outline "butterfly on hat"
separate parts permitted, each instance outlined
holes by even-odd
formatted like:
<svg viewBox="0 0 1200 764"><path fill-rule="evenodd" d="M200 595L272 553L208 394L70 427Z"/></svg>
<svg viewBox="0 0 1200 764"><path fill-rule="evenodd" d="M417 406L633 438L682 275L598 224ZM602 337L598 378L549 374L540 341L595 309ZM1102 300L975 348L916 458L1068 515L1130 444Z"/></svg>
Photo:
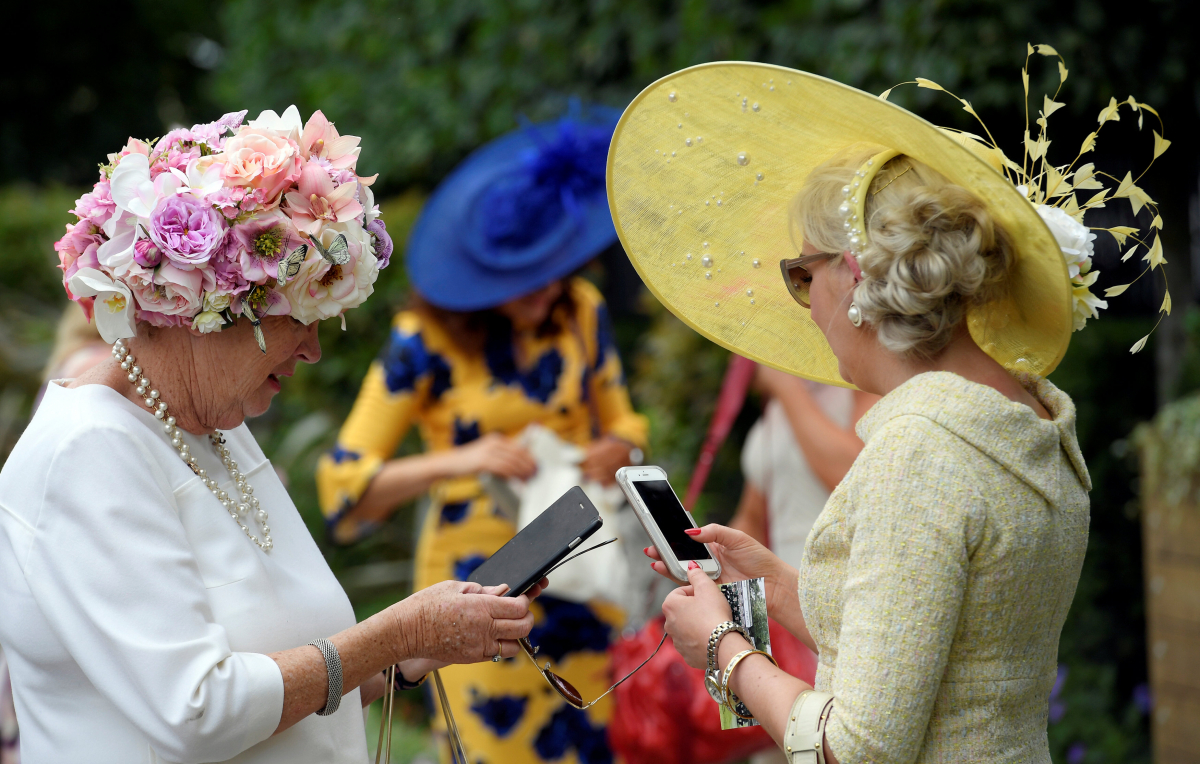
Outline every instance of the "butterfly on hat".
<svg viewBox="0 0 1200 764"><path fill-rule="evenodd" d="M308 244L302 243L295 249L280 263L278 280L280 285L284 285L298 274L301 266L307 256L310 243L330 265L344 265L349 262L350 256L347 240L344 234L338 234L331 244L327 249L317 238L310 238Z"/></svg>
<svg viewBox="0 0 1200 764"><path fill-rule="evenodd" d="M330 265L346 265L350 259L347 240L344 234L339 234L327 249L317 238L310 238L308 243L302 243L280 262L278 270L278 285L283 286L297 275L306 257L310 243ZM250 305L251 299L245 299L242 303L242 315L250 321L253 327L255 338L261 352L266 353L265 339L261 326L261 322Z"/></svg>

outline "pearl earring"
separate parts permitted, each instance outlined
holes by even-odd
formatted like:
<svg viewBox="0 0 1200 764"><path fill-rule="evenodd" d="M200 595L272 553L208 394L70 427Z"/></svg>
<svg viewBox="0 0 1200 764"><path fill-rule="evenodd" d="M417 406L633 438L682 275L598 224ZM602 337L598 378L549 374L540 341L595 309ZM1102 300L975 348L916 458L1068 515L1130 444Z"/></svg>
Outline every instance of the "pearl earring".
<svg viewBox="0 0 1200 764"><path fill-rule="evenodd" d="M847 313L848 317L853 326L858 327L862 326L863 319L859 308L856 303L852 302L850 303Z"/></svg>

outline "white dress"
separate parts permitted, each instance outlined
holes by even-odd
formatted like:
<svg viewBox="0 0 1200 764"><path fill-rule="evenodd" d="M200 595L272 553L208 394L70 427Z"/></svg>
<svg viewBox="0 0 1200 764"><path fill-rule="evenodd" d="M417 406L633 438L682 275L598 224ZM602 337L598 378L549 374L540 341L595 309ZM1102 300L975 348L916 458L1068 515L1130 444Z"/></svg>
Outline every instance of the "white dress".
<svg viewBox="0 0 1200 764"><path fill-rule="evenodd" d="M796 441L785 411L777 399L768 402L763 414L748 433L741 456L743 474L747 482L766 497L770 543L773 552L790 565L799 568L807 536L829 497L830 493L813 471ZM853 414L853 392L847 389L813 383L808 383L810 393L826 415L841 428L849 428Z"/></svg>
<svg viewBox="0 0 1200 764"><path fill-rule="evenodd" d="M157 420L107 386L91 385L70 389L51 382L40 407L0 473L0 639L10 664L24 761L47 764L232 761L246 763L365 762L367 751L358 689L347 694L338 712L329 718L312 715L272 738L282 713L283 684L279 666L266 654L299 646L355 625L354 611L274 471L244 424L226 433L229 448L268 514L275 546L266 554L250 541L170 445ZM233 495L237 493L207 439L184 435L201 465Z"/></svg>

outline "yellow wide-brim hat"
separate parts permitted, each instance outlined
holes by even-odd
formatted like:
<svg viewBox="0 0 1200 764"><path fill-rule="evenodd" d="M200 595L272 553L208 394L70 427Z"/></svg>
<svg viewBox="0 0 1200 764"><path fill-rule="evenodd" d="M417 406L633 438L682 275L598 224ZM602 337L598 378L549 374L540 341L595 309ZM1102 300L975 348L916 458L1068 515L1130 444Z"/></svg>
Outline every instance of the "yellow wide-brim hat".
<svg viewBox="0 0 1200 764"><path fill-rule="evenodd" d="M873 144L917 159L978 196L1014 239L1017 254L1006 297L973 309L967 318L971 335L989 355L1010 370L1047 375L1066 353L1073 326L1071 284L1062 250L1032 204L970 143L881 98L806 72L758 63L724 62L694 66L664 77L648 87L624 110L609 150L607 178L610 209L624 249L651 292L682 321L721 346L760 363L813 380L844 386L834 355L808 311L795 302L785 286L778 262L798 255L801 242L793 241L788 208L812 170L851 144Z"/></svg>

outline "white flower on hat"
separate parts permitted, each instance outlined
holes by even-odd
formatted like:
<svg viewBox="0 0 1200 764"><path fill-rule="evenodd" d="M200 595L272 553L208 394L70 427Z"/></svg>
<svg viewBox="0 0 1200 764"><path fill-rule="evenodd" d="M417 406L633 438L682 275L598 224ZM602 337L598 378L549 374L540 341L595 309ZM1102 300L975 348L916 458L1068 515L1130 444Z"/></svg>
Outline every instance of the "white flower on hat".
<svg viewBox="0 0 1200 764"><path fill-rule="evenodd" d="M296 105L290 105L281 116L272 110L263 110L257 118L249 122L248 126L252 128L273 130L294 140L298 139L303 127L303 123Z"/></svg>
<svg viewBox="0 0 1200 764"><path fill-rule="evenodd" d="M192 323L192 327L201 333L209 333L215 331L220 331L222 327L225 323L225 319L218 313L213 311L203 311L194 318Z"/></svg>
<svg viewBox="0 0 1200 764"><path fill-rule="evenodd" d="M1054 236L1066 262L1072 288L1073 314L1073 330L1078 331L1084 327L1088 318L1098 318L1098 309L1107 309L1108 303L1091 293L1090 289L1100 273L1091 269L1096 235L1088 228L1062 209L1039 203L1035 208Z"/></svg>
<svg viewBox="0 0 1200 764"><path fill-rule="evenodd" d="M358 306L371 295L379 270L370 236L356 220L324 226L319 236L322 243L328 248L339 234L345 234L351 259L345 266L331 265L312 247L296 276L278 291L291 303L291 316L305 324L340 315L345 311Z"/></svg>
<svg viewBox="0 0 1200 764"><path fill-rule="evenodd" d="M1062 209L1044 204L1036 205L1037 211L1054 236L1062 252L1067 264L1070 277L1075 280L1081 273L1090 270L1091 260L1094 253L1093 243L1097 235Z"/></svg>
<svg viewBox="0 0 1200 764"><path fill-rule="evenodd" d="M204 310L208 312L220 312L229 308L232 301L231 295L227 293L217 294L209 292L204 295Z"/></svg>
<svg viewBox="0 0 1200 764"><path fill-rule="evenodd" d="M119 339L136 337L136 326L134 310L134 302L130 289L123 283L114 280L99 270L92 268L81 268L70 278L69 287L71 294L78 298L96 297L93 308L97 329L105 343L112 343Z"/></svg>

